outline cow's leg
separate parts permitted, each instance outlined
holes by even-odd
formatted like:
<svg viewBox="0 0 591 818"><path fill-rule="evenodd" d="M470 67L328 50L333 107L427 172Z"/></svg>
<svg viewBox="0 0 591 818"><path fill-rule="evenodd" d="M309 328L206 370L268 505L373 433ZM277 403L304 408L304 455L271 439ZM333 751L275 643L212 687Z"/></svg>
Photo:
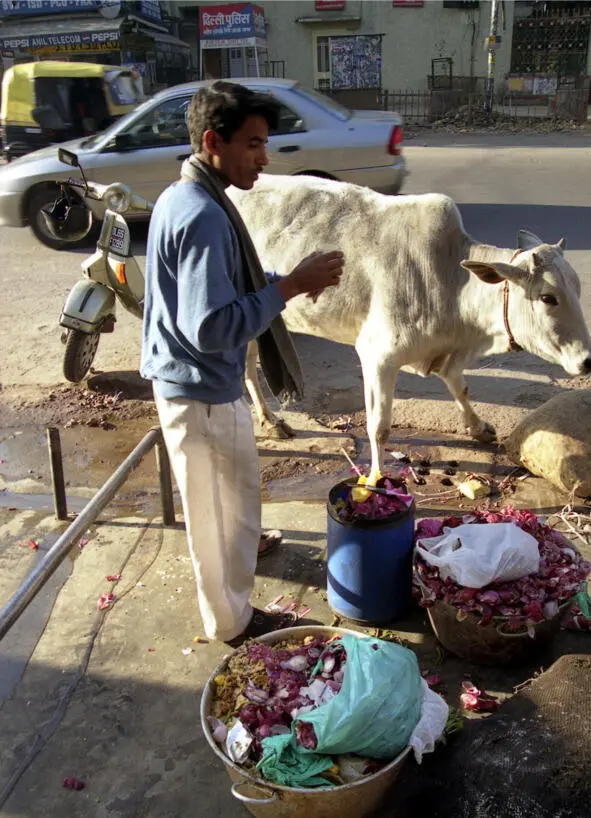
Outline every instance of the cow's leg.
<svg viewBox="0 0 591 818"><path fill-rule="evenodd" d="M383 470L384 456L384 448L389 438L392 422L392 404L396 378L400 367L393 356L385 357L380 347L382 342L375 339L364 339L361 335L357 342L356 347L361 362L363 374L367 429L371 452L371 469L369 482L374 483Z"/></svg>
<svg viewBox="0 0 591 818"><path fill-rule="evenodd" d="M465 428L473 438L483 443L490 443L496 440L496 431L492 425L482 420L475 412L468 398L468 390L462 370L453 370L442 373L436 373L445 383L461 411Z"/></svg>
<svg viewBox="0 0 591 818"><path fill-rule="evenodd" d="M294 430L283 420L275 415L269 408L262 393L258 377L257 366L258 348L255 340L248 344L247 350L245 374L245 384L254 406L259 422L264 433L269 437L279 439L287 439L295 436Z"/></svg>

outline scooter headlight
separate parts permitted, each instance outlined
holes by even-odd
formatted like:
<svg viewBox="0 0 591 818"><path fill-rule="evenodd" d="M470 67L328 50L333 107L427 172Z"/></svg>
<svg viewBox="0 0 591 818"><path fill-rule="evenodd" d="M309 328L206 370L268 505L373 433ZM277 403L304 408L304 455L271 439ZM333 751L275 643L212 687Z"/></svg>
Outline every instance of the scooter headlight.
<svg viewBox="0 0 591 818"><path fill-rule="evenodd" d="M117 183L109 186L103 195L102 199L108 209L112 210L118 213L124 213L130 208L132 196L130 189L123 185Z"/></svg>

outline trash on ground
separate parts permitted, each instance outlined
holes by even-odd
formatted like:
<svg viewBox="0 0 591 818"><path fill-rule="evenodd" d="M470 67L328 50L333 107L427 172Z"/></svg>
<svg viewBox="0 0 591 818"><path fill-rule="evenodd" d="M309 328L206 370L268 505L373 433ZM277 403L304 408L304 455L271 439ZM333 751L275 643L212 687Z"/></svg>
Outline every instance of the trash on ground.
<svg viewBox="0 0 591 818"><path fill-rule="evenodd" d="M78 546L80 550L83 550L86 545L88 544L89 540L87 537L82 537L79 541Z"/></svg>
<svg viewBox="0 0 591 818"><path fill-rule="evenodd" d="M224 727L228 730L225 746L229 756L263 778L287 786L336 786L375 771L375 759L382 765L397 756L408 744L422 717L422 701L436 697L442 724L438 734L438 720L428 714L415 741L420 752L428 752L443 730L447 719L447 704L421 680L415 655L398 645L370 638L346 635L331 638L308 636L303 641L287 640L271 645L255 641L247 643L232 654L224 671L215 677L215 697L208 723L214 739L222 746Z"/></svg>
<svg viewBox="0 0 591 818"><path fill-rule="evenodd" d="M460 696L463 708L468 711L477 712L494 712L499 708L500 704L497 697L485 693L469 681L462 682L463 692Z"/></svg>
<svg viewBox="0 0 591 818"><path fill-rule="evenodd" d="M102 595L97 602L97 610L104 610L110 607L115 600L115 595L112 593L108 593Z"/></svg>
<svg viewBox="0 0 591 818"><path fill-rule="evenodd" d="M67 777L63 779L63 787L67 789L75 790L79 791L85 788L85 782L82 781L74 777Z"/></svg>
<svg viewBox="0 0 591 818"><path fill-rule="evenodd" d="M539 562L537 572L511 580L497 580L481 587L460 584L450 575L444 578L438 566L430 564L426 559L426 552L420 547L415 548L414 580L416 598L425 608L439 600L458 609L458 619L474 614L479 618L479 624L486 625L494 619L499 623L498 627L511 632L526 630L532 635L533 626L545 620L554 619L559 613L559 609L579 593L583 583L591 571L591 566L562 533L543 523L530 510L518 510L510 506L497 512L477 511L462 518L456 516L441 520L428 519L418 523L415 542L435 537L444 531L473 526L476 532L485 531L480 527L503 523L513 523L536 540ZM452 557L460 554L463 544L458 549L450 552ZM481 557L489 560L484 552Z"/></svg>
<svg viewBox="0 0 591 818"><path fill-rule="evenodd" d="M458 484L457 488L464 496L471 500L477 500L485 498L491 494L491 489L489 485L479 477L473 477Z"/></svg>
<svg viewBox="0 0 591 818"><path fill-rule="evenodd" d="M120 580L122 575L120 574L111 574L113 575L108 575L106 578L107 581L116 581Z"/></svg>

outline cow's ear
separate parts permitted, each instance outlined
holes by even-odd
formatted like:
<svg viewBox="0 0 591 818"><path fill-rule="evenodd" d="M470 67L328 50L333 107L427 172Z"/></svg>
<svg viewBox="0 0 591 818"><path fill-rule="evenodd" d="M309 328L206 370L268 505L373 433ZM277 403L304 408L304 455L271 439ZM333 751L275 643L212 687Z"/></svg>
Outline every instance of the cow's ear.
<svg viewBox="0 0 591 818"><path fill-rule="evenodd" d="M540 237L530 231L522 229L518 231L517 242L519 250L530 250L544 243Z"/></svg>
<svg viewBox="0 0 591 818"><path fill-rule="evenodd" d="M519 268L513 265L501 262L484 262L472 260L462 260L461 265L464 269L480 278L484 282L490 284L498 284L506 279L511 280L515 280L523 278L523 271Z"/></svg>

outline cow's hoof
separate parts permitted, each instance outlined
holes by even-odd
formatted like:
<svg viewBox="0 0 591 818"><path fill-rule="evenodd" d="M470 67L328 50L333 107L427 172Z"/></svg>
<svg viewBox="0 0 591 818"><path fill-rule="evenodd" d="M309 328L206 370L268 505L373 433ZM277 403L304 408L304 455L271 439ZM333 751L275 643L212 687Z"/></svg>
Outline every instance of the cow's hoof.
<svg viewBox="0 0 591 818"><path fill-rule="evenodd" d="M283 440L292 438L296 436L295 432L283 419L276 419L272 421L263 422L262 429L266 436L272 439L279 439Z"/></svg>
<svg viewBox="0 0 591 818"><path fill-rule="evenodd" d="M497 440L497 436L495 428L490 424L485 422L480 430L472 432L472 437L479 442L487 444L495 442Z"/></svg>

